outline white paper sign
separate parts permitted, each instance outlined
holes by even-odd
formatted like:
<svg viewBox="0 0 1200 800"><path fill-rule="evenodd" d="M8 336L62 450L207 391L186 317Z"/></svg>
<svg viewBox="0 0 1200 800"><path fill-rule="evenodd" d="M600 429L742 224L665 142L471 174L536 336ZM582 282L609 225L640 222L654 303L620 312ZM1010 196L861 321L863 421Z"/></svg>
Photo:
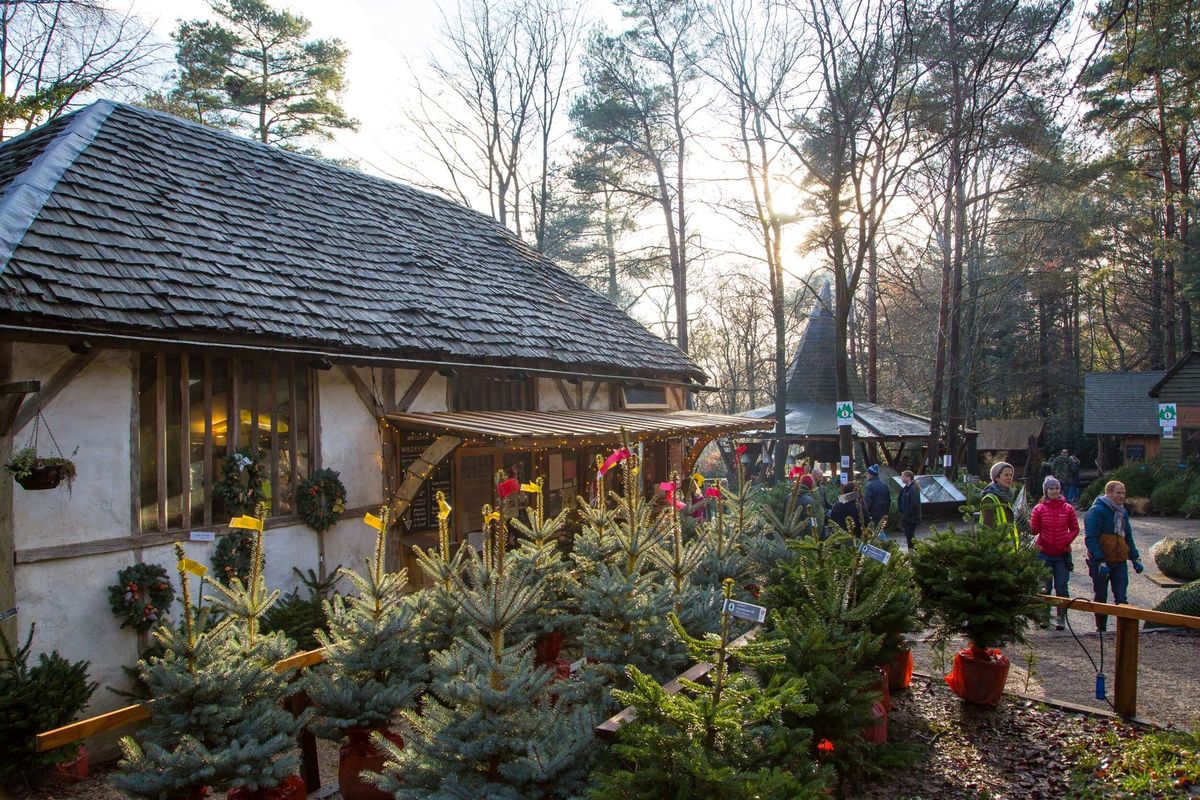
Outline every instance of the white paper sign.
<svg viewBox="0 0 1200 800"><path fill-rule="evenodd" d="M841 468L845 469L849 469L850 465L850 455L842 455L840 462Z"/></svg>
<svg viewBox="0 0 1200 800"><path fill-rule="evenodd" d="M849 481L849 477L848 473L840 473L839 476L841 485L846 485Z"/></svg>
<svg viewBox="0 0 1200 800"><path fill-rule="evenodd" d="M1164 428L1171 428L1175 426L1177 421L1177 404L1173 403L1160 403L1158 406L1158 424Z"/></svg>
<svg viewBox="0 0 1200 800"><path fill-rule="evenodd" d="M1173 438L1173 426L1166 426L1162 428L1163 438Z"/></svg>
<svg viewBox="0 0 1200 800"><path fill-rule="evenodd" d="M189 535L190 541L197 542L213 542L215 539L215 532L209 531L191 531Z"/></svg>
<svg viewBox="0 0 1200 800"><path fill-rule="evenodd" d="M867 557L886 565L890 559L890 552L886 550L865 543L860 546L860 552Z"/></svg>
<svg viewBox="0 0 1200 800"><path fill-rule="evenodd" d="M948 467L952 466L952 462L953 458L951 454L947 454L943 456L943 466L948 468Z"/></svg>
<svg viewBox="0 0 1200 800"><path fill-rule="evenodd" d="M744 602L732 600L726 600L724 606L723 611L735 617L748 620L754 622L761 623L765 621L766 611L765 607Z"/></svg>
<svg viewBox="0 0 1200 800"><path fill-rule="evenodd" d="M838 426L852 426L854 414L852 401L837 401L835 408Z"/></svg>

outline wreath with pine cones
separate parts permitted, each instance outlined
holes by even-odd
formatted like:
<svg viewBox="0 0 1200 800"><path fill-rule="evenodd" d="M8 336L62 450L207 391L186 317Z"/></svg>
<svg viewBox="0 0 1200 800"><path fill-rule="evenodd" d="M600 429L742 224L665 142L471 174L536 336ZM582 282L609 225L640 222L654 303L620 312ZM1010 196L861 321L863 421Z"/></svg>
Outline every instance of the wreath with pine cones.
<svg viewBox="0 0 1200 800"><path fill-rule="evenodd" d="M340 480L340 473L331 469L320 469L314 471L310 477L298 483L295 496L297 512L308 526L318 532L324 532L333 526L340 518L341 512L345 510L346 488Z"/></svg>
<svg viewBox="0 0 1200 800"><path fill-rule="evenodd" d="M269 485L270 478L261 451L252 453L249 447L245 447L227 455L224 460L220 475L213 488L213 495L222 502L225 510L231 517L254 514L259 504L267 498L263 485Z"/></svg>
<svg viewBox="0 0 1200 800"><path fill-rule="evenodd" d="M125 568L117 573L117 583L108 587L110 606L115 616L122 620L121 628L132 627L141 633L155 627L162 617L167 614L175 597L175 592L166 569L158 564L140 563Z"/></svg>

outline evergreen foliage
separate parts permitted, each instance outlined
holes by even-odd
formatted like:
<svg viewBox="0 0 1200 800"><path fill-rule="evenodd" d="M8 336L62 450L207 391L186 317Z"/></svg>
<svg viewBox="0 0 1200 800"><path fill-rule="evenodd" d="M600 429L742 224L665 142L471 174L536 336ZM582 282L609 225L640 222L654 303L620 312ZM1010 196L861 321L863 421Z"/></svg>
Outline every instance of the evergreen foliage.
<svg viewBox="0 0 1200 800"><path fill-rule="evenodd" d="M243 785L252 790L274 787L297 767L293 738L308 718L308 712L295 718L281 707L291 675L274 670L275 662L292 654L294 648L282 633L260 635L258 622L280 593L267 593L262 576L261 530L256 542L248 584L234 577L228 585L213 583L219 594L212 602L227 616L206 629L200 631L190 599L187 573L180 564L184 623L181 630L164 623L153 634L164 655L139 662L139 669L154 698L149 725L138 736L122 739L123 759L111 782L130 797L168 800L205 786L217 791ZM176 553L182 563L183 551L177 544Z"/></svg>
<svg viewBox="0 0 1200 800"><path fill-rule="evenodd" d="M414 545L413 550L419 567L430 582L429 586L417 594L419 634L425 653L433 653L448 649L459 636L465 634L464 620L460 611L460 605L454 595L454 578L462 572L467 545L461 543L457 551L451 548L449 524L449 514L439 513L439 540L437 548L423 549ZM436 498L439 508L449 508L445 501L444 493L438 491Z"/></svg>
<svg viewBox="0 0 1200 800"><path fill-rule="evenodd" d="M1024 627L1031 622L1036 623L1044 614L1044 607L1036 599L1041 592L1047 570L1030 547L1014 547L1010 533L1002 528L977 525L959 534L952 528L934 532L931 539L916 543L912 561L915 579L923 599L923 609L934 624L936 633L942 640L955 636L964 636L977 648L994 647L1023 639Z"/></svg>
<svg viewBox="0 0 1200 800"><path fill-rule="evenodd" d="M507 551L507 522L502 509L497 520L485 506L485 540L482 554L466 547L462 572L448 576L466 624L466 632L456 638L451 648L433 655L433 685L421 704L421 713L404 712L405 745L402 749L376 734L375 745L388 754L383 773L365 773L366 778L397 798L530 799L569 794L579 783L584 763L580 756L591 742L591 716L575 709L565 693L552 702L552 673L533 664L529 638L513 643L506 633L523 616L537 613L546 583L531 560L513 558Z"/></svg>
<svg viewBox="0 0 1200 800"><path fill-rule="evenodd" d="M872 707L881 696L875 689L881 678L875 666L889 660L884 644L897 628L908 629L912 626L913 596L910 571L894 546L887 566L865 557L859 550L859 540L839 530L822 542L812 537L794 543L795 557L778 565L766 590L766 603L772 611L764 638L786 642L784 674L804 678L815 710L804 722L812 728L814 739L832 742L833 750L823 756L845 780L880 770L877 747L864 742L859 732L873 722ZM868 542L880 546L872 531L868 530Z"/></svg>
<svg viewBox="0 0 1200 800"><path fill-rule="evenodd" d="M39 753L35 750L34 737L38 733L59 727L71 721L87 704L97 685L87 679L88 661L69 662L56 651L40 654L34 666L28 664L36 626L31 624L26 641L15 650L1 631L0 644L3 650L0 666L0 786L15 784L30 786L38 784L53 765L65 757L62 751Z"/></svg>
<svg viewBox="0 0 1200 800"><path fill-rule="evenodd" d="M731 650L730 614L722 613L720 633L698 638L689 635L675 614L669 615L672 625L693 661L714 663L709 686L684 680L682 693L670 695L653 679L631 666L629 672L632 689L614 692L620 701L637 709L637 718L622 728L603 765L592 774L594 784L588 796L596 800L638 797L706 798L713 800L768 798L787 799L824 796L824 779L807 755L809 731L784 725L783 713L802 718L814 709L804 702L804 680L794 677L761 686L751 674L730 670L727 656L749 667L768 667L783 662L784 640L753 641ZM733 579L725 580L722 599L733 597Z"/></svg>
<svg viewBox="0 0 1200 800"><path fill-rule="evenodd" d="M543 479L539 477L529 485L538 487L533 504L525 509L527 522L515 517L509 523L520 535L517 549L511 554L515 560L528 562L545 583L545 591L539 614L527 616L517 621L510 634L519 639L527 635L540 636L556 631L565 633L573 618L574 597L572 591L573 582L569 574L570 562L564 557L560 546L571 510L565 507L557 516L547 518L544 505Z"/></svg>
<svg viewBox="0 0 1200 800"><path fill-rule="evenodd" d="M298 588L272 605L263 616L262 629L264 633L280 631L293 640L301 652L318 648L316 631L328 629L325 607L325 602L335 594L334 587L341 578L341 565L331 575L322 581L310 567L305 574L293 566L293 571L308 591L308 598L301 598Z"/></svg>
<svg viewBox="0 0 1200 800"><path fill-rule="evenodd" d="M413 707L417 692L423 686L424 656L416 624L415 602L405 595L407 572L390 573L385 570L386 531L389 519L386 507L381 514L383 524L378 531L374 557L367 561L365 573L344 569L338 571L352 583L357 595L352 597L335 596L324 604L330 631L316 631L316 637L325 651L324 661L312 668L307 690L317 708L317 721L312 727L317 734L330 739L340 739L347 728L384 726L397 709Z"/></svg>

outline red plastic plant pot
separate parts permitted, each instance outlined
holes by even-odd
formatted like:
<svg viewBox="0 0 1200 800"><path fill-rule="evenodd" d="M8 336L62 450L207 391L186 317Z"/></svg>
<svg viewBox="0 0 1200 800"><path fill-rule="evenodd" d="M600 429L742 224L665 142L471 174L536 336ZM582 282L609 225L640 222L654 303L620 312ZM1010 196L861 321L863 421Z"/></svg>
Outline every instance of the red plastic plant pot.
<svg viewBox="0 0 1200 800"><path fill-rule="evenodd" d="M861 737L868 743L881 744L887 742L888 713L882 701L877 701L872 708L873 724L863 729L860 733Z"/></svg>
<svg viewBox="0 0 1200 800"><path fill-rule="evenodd" d="M56 779L70 783L78 782L87 778L89 774L89 755L86 747L81 745L77 750L75 756L69 760L58 763L53 768L52 774Z"/></svg>
<svg viewBox="0 0 1200 800"><path fill-rule="evenodd" d="M1010 662L999 649L985 649L970 647L960 651L955 655L951 672L945 676L945 681L955 694L970 703L993 707L997 706L1003 694L1009 670Z"/></svg>
<svg viewBox="0 0 1200 800"><path fill-rule="evenodd" d="M911 684L913 669L913 657L911 649L905 648L896 652L890 665L890 673L889 688L893 691L907 689Z"/></svg>
<svg viewBox="0 0 1200 800"><path fill-rule="evenodd" d="M391 800L391 795L378 789L364 780L361 776L362 771L382 772L386 758L386 752L381 748L377 747L371 736L377 731L398 747L403 748L404 742L401 735L390 730L385 726L380 727L354 727L346 729L347 741L339 750L339 790L343 800Z"/></svg>
<svg viewBox="0 0 1200 800"><path fill-rule="evenodd" d="M565 635L559 631L552 631L543 635L535 646L535 665L552 664L559 656Z"/></svg>
<svg viewBox="0 0 1200 800"><path fill-rule="evenodd" d="M236 787L227 793L227 800L307 800L307 792L303 779L298 775L293 774L284 778L277 786L265 789L250 790L245 787Z"/></svg>
<svg viewBox="0 0 1200 800"><path fill-rule="evenodd" d="M890 669L887 665L877 668L879 673L879 679L874 687L881 695L881 699L888 714L892 709L892 704L890 692Z"/></svg>

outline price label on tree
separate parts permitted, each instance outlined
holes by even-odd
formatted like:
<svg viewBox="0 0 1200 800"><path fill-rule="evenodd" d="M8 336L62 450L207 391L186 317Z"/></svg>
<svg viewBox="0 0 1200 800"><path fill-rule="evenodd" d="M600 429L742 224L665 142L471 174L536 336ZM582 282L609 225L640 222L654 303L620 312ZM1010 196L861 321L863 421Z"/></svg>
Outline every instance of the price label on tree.
<svg viewBox="0 0 1200 800"><path fill-rule="evenodd" d="M765 607L740 601L730 600L726 600L723 611L732 616L758 623L762 623L765 619L766 613Z"/></svg>
<svg viewBox="0 0 1200 800"><path fill-rule="evenodd" d="M1158 406L1158 423L1160 427L1167 428L1173 428L1177 423L1177 405L1174 403L1160 403Z"/></svg>
<svg viewBox="0 0 1200 800"><path fill-rule="evenodd" d="M854 414L852 401L837 401L836 406L837 426L852 426Z"/></svg>

